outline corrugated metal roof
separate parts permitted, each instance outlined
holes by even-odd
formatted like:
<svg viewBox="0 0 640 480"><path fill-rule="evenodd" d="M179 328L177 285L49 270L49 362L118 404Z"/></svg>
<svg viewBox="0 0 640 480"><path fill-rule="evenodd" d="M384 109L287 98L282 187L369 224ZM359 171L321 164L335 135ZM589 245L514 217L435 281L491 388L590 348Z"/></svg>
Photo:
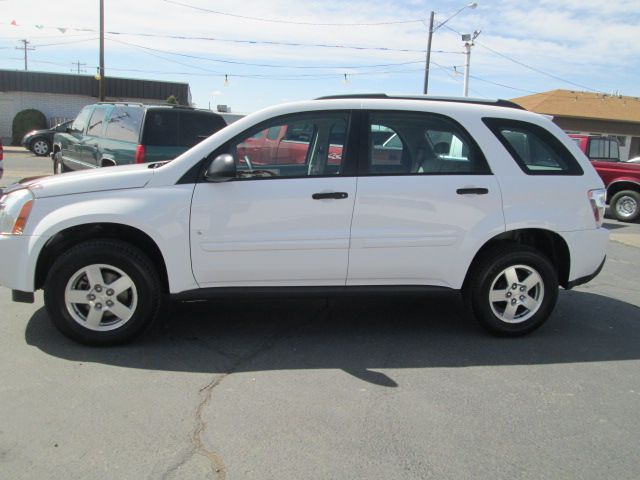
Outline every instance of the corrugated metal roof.
<svg viewBox="0 0 640 480"><path fill-rule="evenodd" d="M49 93L85 95L97 98L99 94L98 89L98 82L93 76L24 71L0 70L0 91L15 91ZM166 82L151 80L132 79L112 77L106 77L106 97L111 98L145 99L163 101L171 95L175 95L181 104L190 104L191 97L188 83Z"/></svg>
<svg viewBox="0 0 640 480"><path fill-rule="evenodd" d="M531 111L556 116L628 122L640 123L640 98L634 97L614 95L607 95L599 93L581 92L557 89L547 92L511 99L516 103Z"/></svg>

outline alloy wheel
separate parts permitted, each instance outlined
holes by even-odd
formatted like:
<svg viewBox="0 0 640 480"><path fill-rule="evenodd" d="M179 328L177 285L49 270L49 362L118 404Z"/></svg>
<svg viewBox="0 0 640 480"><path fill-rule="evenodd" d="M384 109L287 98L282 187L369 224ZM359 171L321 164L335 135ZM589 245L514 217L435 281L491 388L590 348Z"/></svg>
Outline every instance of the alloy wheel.
<svg viewBox="0 0 640 480"><path fill-rule="evenodd" d="M544 297L544 285L542 277L534 268L524 265L514 265L506 268L497 275L491 285L489 292L489 299L492 311L502 321L513 324L525 322L535 314L542 304Z"/></svg>
<svg viewBox="0 0 640 480"><path fill-rule="evenodd" d="M64 295L66 308L73 319L79 324L88 329L96 331L107 331L119 328L129 321L135 313L138 301L137 289L132 279L123 271L113 266L104 264L93 264L82 268L72 275L65 289Z"/></svg>

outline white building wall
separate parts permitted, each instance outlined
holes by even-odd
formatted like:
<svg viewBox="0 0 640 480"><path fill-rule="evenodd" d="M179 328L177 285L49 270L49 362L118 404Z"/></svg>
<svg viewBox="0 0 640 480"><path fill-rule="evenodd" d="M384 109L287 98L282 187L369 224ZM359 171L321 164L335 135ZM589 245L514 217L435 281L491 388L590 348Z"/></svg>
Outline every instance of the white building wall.
<svg viewBox="0 0 640 480"><path fill-rule="evenodd" d="M98 102L96 97L78 95L25 92L0 92L0 137L6 145L10 144L12 133L12 123L16 114L23 110L33 108L42 111L50 126L65 120L74 118L84 106ZM163 104L162 100L121 98L107 98L106 101L114 101L153 104Z"/></svg>
<svg viewBox="0 0 640 480"><path fill-rule="evenodd" d="M96 98L88 96L45 93L25 92L0 92L0 136L5 143L9 144L11 139L13 119L17 113L23 110L33 108L41 111L50 123L56 119L73 119L84 106L97 102Z"/></svg>

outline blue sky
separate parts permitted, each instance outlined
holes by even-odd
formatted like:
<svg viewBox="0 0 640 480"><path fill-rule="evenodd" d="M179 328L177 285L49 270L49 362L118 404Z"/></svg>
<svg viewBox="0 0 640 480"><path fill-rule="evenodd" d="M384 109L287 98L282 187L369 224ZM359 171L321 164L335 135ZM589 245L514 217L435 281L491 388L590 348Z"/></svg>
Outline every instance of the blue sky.
<svg viewBox="0 0 640 480"><path fill-rule="evenodd" d="M429 11L436 11L436 25L467 4L463 1L318 1L304 2L287 0L230 2L198 0L106 0L106 30L121 33L107 35L106 75L190 82L193 101L200 107L227 103L233 111L245 113L273 104L331 94L367 92L422 94ZM558 88L640 96L640 1L569 0L509 1L479 1L476 9L465 9L434 33L429 93L436 95L462 95L464 48L459 33L481 32L471 53L470 96L494 98L510 98ZM0 69L23 69L22 52L14 49L26 37L37 49L29 52L30 70L70 73L76 60L85 64L86 73L94 73L98 60L98 39L94 31L98 29L98 1L68 0L63 2L0 0ZM205 37L216 40L169 38L165 37Z"/></svg>

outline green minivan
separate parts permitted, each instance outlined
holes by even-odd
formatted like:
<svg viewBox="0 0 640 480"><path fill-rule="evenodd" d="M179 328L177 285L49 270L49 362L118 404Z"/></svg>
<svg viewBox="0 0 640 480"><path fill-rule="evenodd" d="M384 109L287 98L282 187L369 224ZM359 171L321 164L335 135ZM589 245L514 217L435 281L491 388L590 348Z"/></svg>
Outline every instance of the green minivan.
<svg viewBox="0 0 640 480"><path fill-rule="evenodd" d="M83 108L70 126L63 132L55 134L51 156L53 160L53 170L55 174L82 169L129 164L171 160L219 130L225 127L226 123L222 116L210 111L188 107L167 105L147 105L135 103L97 103Z"/></svg>

